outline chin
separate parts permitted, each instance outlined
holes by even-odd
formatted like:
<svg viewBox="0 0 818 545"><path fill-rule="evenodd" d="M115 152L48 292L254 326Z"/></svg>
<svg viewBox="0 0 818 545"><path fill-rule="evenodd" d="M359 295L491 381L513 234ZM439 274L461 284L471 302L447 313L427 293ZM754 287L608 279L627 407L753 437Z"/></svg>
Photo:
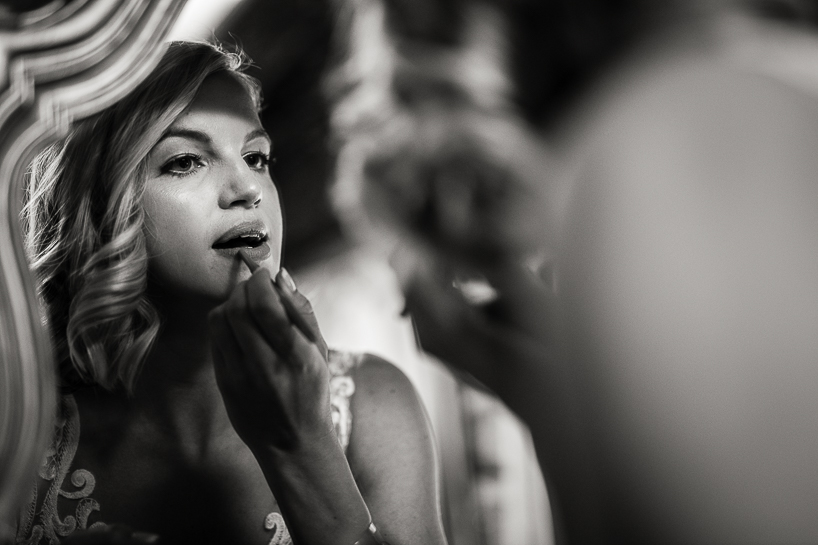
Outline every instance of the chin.
<svg viewBox="0 0 818 545"><path fill-rule="evenodd" d="M149 281L148 290L149 299L166 313L176 314L180 312L204 310L209 310L227 301L239 283L249 278L250 274L246 270L232 272L231 274L219 275L219 278L209 277L200 282L195 282L193 278L158 281L160 280Z"/></svg>
<svg viewBox="0 0 818 545"><path fill-rule="evenodd" d="M213 259L212 257L204 260L189 259L186 267L180 267L177 261L167 268L155 263L149 277L149 286L150 298L173 313L175 309L170 306L181 306L193 309L204 306L211 308L227 301L237 286L251 277L251 273L247 266L235 255L220 255ZM257 262L268 271L273 279L280 266L280 259L277 251L272 251Z"/></svg>
<svg viewBox="0 0 818 545"><path fill-rule="evenodd" d="M251 273L244 266L241 269L233 271L225 278L221 282L217 282L212 285L208 286L204 293L206 297L220 304L228 300L238 285L242 282L247 280L251 277Z"/></svg>

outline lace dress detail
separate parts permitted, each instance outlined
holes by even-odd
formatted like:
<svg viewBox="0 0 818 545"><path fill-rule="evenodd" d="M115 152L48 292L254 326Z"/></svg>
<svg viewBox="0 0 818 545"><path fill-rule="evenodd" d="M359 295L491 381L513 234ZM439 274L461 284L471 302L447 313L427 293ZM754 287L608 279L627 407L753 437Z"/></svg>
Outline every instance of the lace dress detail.
<svg viewBox="0 0 818 545"><path fill-rule="evenodd" d="M78 469L72 472L70 480L75 490L63 490L63 484L69 472L71 464L77 449L80 430L78 410L73 396L66 396L61 399L60 416L55 424L54 437L39 470L39 478L51 482L45 494L36 524L35 519L38 500L38 485L34 484L29 507L22 517L18 528L16 544L39 545L43 539L50 545L59 544L60 538L68 535L77 529L86 529L89 515L94 511L99 511L100 507L99 503L90 497L96 485L94 476L88 470ZM78 501L74 514L61 519L56 506L60 497ZM105 527L105 523L97 522L89 528Z"/></svg>
<svg viewBox="0 0 818 545"><path fill-rule="evenodd" d="M348 447L352 426L352 414L350 408L350 400L355 391L355 384L349 372L358 365L362 355L330 351L328 366L330 373L330 399L332 420L338 440L345 453Z"/></svg>
<svg viewBox="0 0 818 545"><path fill-rule="evenodd" d="M59 418L55 425L52 443L46 452L39 471L40 478L49 483L38 512L39 487L37 482L33 487L28 507L20 516L15 543L19 545L59 545L61 539L78 529L104 528L106 523L97 522L88 527L88 517L95 511L100 511L100 504L90 497L97 483L92 473L84 469L77 469L71 472L70 482L73 489L63 489L63 484L69 473L79 442L80 424L77 406L72 395L62 397ZM352 414L350 408L350 399L355 391L354 381L349 373L361 360L361 355L330 351L329 356L331 416L338 440L346 453L352 428ZM265 530L273 532L268 545L292 545L291 537L282 516L277 512L270 512L263 522ZM74 513L60 518L57 507L59 497L78 501Z"/></svg>

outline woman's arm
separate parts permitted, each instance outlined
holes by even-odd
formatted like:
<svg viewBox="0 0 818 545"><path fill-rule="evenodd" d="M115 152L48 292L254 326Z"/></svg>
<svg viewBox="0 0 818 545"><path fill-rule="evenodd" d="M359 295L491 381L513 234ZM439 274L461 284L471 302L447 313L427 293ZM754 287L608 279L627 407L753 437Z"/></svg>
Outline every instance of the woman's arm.
<svg viewBox="0 0 818 545"><path fill-rule="evenodd" d="M233 427L255 456L277 501L295 543L349 545L362 538L370 522L370 513L333 429L329 399L329 376L323 343L308 301L280 276L277 280L278 289L274 288L268 272L262 269L237 287L229 300L211 313L210 327L214 340L213 356L217 381ZM393 495L388 512L379 506L373 508L379 526L388 528L392 545L415 543L443 543L438 513L431 442L423 413L408 382L399 383L394 377L403 375L384 364L392 373L392 383L377 385L399 395L381 400L370 396L361 396L376 402L360 412L364 415L390 416L394 431L406 431L406 451L419 450L412 442L425 438L420 444L430 457L417 459L432 476L424 484L398 479L398 473L382 470L383 458L389 451L367 453L361 459L366 468L364 481L382 492L366 499L386 503L385 496ZM301 313L311 331L305 336L292 320L281 300L285 296ZM370 444L395 442L397 436L376 428L376 435L364 434ZM422 507L411 505L414 500L422 500L432 505L427 519L419 518ZM419 484L430 491L427 495L401 493L400 486L410 490ZM401 510L415 514L396 516L397 523L378 520ZM361 386L365 392L374 390L365 370ZM363 422L353 423L353 429L373 425L363 416ZM407 399L415 403L406 407L400 405ZM353 430L352 442L358 441ZM353 400L353 414L358 403ZM357 450L367 450L366 443ZM408 413L402 421L398 415Z"/></svg>
<svg viewBox="0 0 818 545"><path fill-rule="evenodd" d="M278 503L294 542L301 544L353 544L369 525L369 513L355 483L343 452L335 436L330 413L329 375L322 341L312 343L292 321L281 299L287 296L310 320L311 336L320 339L320 334L309 310L309 302L279 275L276 289L267 270L261 269L236 288L227 302L213 310L210 315L210 329L214 340L213 353L215 375L231 422L236 432L252 451Z"/></svg>
<svg viewBox="0 0 818 545"><path fill-rule="evenodd" d="M353 420L348 457L355 479L379 530L390 544L416 544L433 545L446 543L441 521L438 469L433 438L428 418L413 386L404 374L393 365L375 356L367 355L353 373L356 389L351 401Z"/></svg>

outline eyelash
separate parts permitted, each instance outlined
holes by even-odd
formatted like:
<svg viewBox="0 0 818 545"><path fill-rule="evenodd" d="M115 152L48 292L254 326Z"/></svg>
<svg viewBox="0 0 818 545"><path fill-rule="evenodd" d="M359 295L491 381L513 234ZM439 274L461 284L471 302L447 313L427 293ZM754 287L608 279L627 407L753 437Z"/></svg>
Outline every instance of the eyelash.
<svg viewBox="0 0 818 545"><path fill-rule="evenodd" d="M242 157L246 160L249 156L257 156L261 158L261 163L260 167L249 167L257 170L263 170L267 168L271 162L275 163L275 158L271 159L270 155L258 150L249 152Z"/></svg>
<svg viewBox="0 0 818 545"><path fill-rule="evenodd" d="M173 157L166 162L161 168L161 173L170 175L179 178L181 178L195 173L197 169L204 166L202 156L191 152L187 152ZM251 156L259 156L262 164L258 167L249 167L255 170L263 170L267 168L271 162L275 164L275 158L271 158L270 155L260 151L252 151L243 156L244 160ZM191 170L181 172L177 171L173 171L172 166L177 160L189 158L194 164Z"/></svg>
<svg viewBox="0 0 818 545"><path fill-rule="evenodd" d="M161 174L168 174L175 177L180 178L190 175L196 172L197 169L202 167L204 164L200 155L188 152L173 157L166 162L161 168ZM187 158L191 159L194 164L191 170L183 172L174 172L171 167L177 160Z"/></svg>

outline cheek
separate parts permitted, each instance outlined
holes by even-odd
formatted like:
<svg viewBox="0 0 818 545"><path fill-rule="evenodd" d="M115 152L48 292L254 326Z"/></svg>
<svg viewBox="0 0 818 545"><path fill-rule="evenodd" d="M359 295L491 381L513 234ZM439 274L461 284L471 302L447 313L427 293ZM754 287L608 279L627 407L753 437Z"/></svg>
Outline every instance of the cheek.
<svg viewBox="0 0 818 545"><path fill-rule="evenodd" d="M269 231L269 241L273 251L271 256L270 271L274 274L279 270L283 236L283 219L277 193L273 188L271 198L264 200L261 206L268 223Z"/></svg>
<svg viewBox="0 0 818 545"><path fill-rule="evenodd" d="M152 258L163 254L175 246L179 246L182 240L191 236L192 223L188 217L191 208L185 205L183 199L162 193L146 192L144 203L145 217L145 228L149 254Z"/></svg>
<svg viewBox="0 0 818 545"><path fill-rule="evenodd" d="M146 244L149 257L149 266L153 274L164 280L171 280L167 277L182 277L187 273L195 271L205 230L206 219L201 212L203 208L202 203L193 202L183 195L166 192L153 192L147 191L144 199Z"/></svg>
<svg viewBox="0 0 818 545"><path fill-rule="evenodd" d="M264 199L261 205L264 214L270 223L271 235L273 230L278 238L281 238L283 220L277 191L273 189L268 193L270 197Z"/></svg>

